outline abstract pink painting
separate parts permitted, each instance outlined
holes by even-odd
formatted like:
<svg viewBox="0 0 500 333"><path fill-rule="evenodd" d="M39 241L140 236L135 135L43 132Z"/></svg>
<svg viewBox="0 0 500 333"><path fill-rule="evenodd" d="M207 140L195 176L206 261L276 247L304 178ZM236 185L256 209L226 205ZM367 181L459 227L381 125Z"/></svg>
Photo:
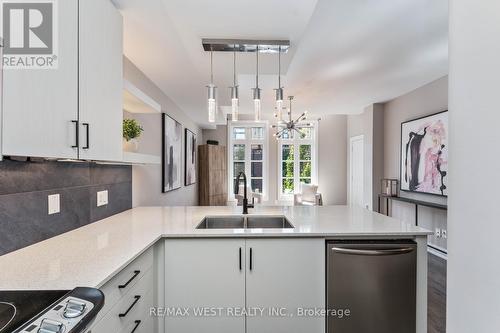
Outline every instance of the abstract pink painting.
<svg viewBox="0 0 500 333"><path fill-rule="evenodd" d="M448 142L449 138L448 127L448 112L444 111L439 113L402 123L401 128L401 190L447 196L448 190L447 184L448 174Z"/></svg>

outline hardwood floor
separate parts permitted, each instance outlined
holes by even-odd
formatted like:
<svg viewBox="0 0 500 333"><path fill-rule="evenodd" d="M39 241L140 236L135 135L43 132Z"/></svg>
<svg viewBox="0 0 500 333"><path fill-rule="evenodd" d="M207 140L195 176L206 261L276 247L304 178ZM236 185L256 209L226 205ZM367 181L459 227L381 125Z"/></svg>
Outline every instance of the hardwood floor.
<svg viewBox="0 0 500 333"><path fill-rule="evenodd" d="M446 267L447 261L429 253L428 260L428 333L445 333L446 331Z"/></svg>

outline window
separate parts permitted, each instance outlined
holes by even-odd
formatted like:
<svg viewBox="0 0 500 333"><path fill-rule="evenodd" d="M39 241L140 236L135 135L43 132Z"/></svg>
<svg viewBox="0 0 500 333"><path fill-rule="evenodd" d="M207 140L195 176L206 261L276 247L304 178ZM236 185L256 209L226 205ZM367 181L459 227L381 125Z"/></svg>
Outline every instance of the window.
<svg viewBox="0 0 500 333"><path fill-rule="evenodd" d="M291 200L294 193L299 191L300 187L300 183L304 183L309 184L317 182L316 141L316 132L314 127L302 130L302 136L295 132L290 132L283 136L279 141L279 155L280 162L279 175L280 179L279 186L280 200Z"/></svg>
<svg viewBox="0 0 500 333"><path fill-rule="evenodd" d="M267 136L267 122L241 122L231 122L229 126L230 142L229 166L230 164L229 184L232 186L229 193L233 196L236 178L240 172L244 172L247 177L247 183L253 192L259 192L266 196L267 192Z"/></svg>

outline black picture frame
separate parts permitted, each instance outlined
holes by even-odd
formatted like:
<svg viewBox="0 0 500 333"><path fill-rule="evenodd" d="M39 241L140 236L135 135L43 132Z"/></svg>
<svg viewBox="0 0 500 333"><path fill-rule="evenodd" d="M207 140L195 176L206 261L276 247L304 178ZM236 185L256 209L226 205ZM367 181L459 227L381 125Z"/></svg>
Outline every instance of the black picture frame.
<svg viewBox="0 0 500 333"><path fill-rule="evenodd" d="M185 158L184 162L184 185L187 186L193 185L197 183L197 135L193 132L187 128L185 128L185 141L184 154ZM193 137L194 141L191 141Z"/></svg>
<svg viewBox="0 0 500 333"><path fill-rule="evenodd" d="M444 110L416 118L415 118L402 122L400 128L400 142L399 153L400 157L399 162L399 190L403 192L430 195L434 196L447 198L449 196L446 194L441 194L429 192L419 191L408 190L403 188L403 176L402 172L403 154L402 155L403 147L403 126L409 123L421 120L441 114L447 113L450 110ZM445 189L448 190L448 188Z"/></svg>
<svg viewBox="0 0 500 333"><path fill-rule="evenodd" d="M182 167L182 124L174 118L170 116L165 113L162 113L162 166L161 170L162 174L162 193L170 192L178 189L182 187L181 179L182 175L181 169ZM177 172L178 180L178 186L168 186L167 177L168 173L171 177L170 173L171 171L173 175L173 170L168 169L168 167L171 163L167 163L166 159L167 159L166 145L167 145L167 129L166 122L169 120L173 121L176 128L180 127L179 139L180 141L178 151L175 155L178 155L177 162L177 167L180 172ZM173 155L172 157L172 161L173 163Z"/></svg>

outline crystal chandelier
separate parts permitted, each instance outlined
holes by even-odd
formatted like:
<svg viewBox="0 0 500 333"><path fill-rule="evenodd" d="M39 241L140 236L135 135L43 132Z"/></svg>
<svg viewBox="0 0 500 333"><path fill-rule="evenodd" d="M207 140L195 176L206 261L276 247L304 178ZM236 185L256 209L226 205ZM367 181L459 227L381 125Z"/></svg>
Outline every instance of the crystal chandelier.
<svg viewBox="0 0 500 333"><path fill-rule="evenodd" d="M313 128L313 123L304 122L307 117L307 111L304 111L299 117L294 120L292 113L292 106L293 96L289 96L288 121L280 121L275 125L271 125L271 128L275 129L278 131L273 135L278 139L282 138L284 134L288 134L288 137L291 137L293 132L296 132L302 137L306 135L302 130L306 128Z"/></svg>

